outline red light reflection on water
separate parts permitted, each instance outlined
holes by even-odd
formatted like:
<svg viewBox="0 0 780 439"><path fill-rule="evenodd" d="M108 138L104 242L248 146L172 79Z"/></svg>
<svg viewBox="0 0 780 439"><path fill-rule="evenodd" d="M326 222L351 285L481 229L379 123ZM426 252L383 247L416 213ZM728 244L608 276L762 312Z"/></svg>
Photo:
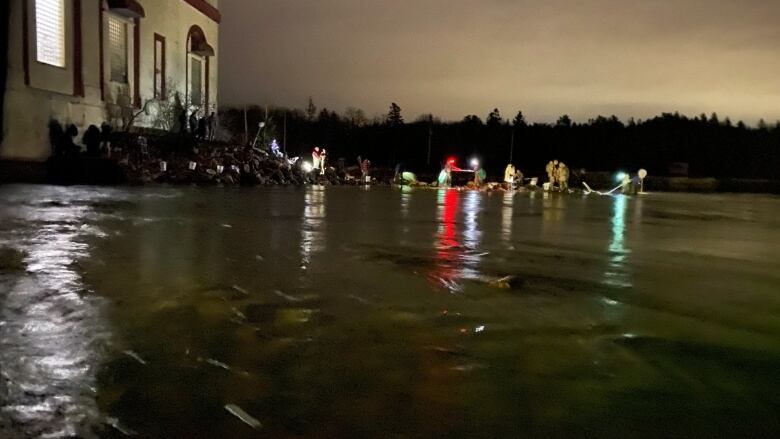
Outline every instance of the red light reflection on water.
<svg viewBox="0 0 780 439"><path fill-rule="evenodd" d="M444 288L452 292L459 292L462 288L457 280L459 276L459 266L461 262L464 250L458 239L458 229L457 218L461 195L459 190L441 190L438 195L438 219L439 223L436 242L435 266L428 276L429 281L437 288Z"/></svg>

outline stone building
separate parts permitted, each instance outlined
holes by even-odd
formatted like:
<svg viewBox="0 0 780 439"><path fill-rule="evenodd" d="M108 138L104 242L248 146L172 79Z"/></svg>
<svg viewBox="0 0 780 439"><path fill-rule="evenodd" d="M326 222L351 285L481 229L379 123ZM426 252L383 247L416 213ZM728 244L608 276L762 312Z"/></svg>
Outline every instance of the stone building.
<svg viewBox="0 0 780 439"><path fill-rule="evenodd" d="M218 30L221 18L217 0L3 0L9 2L7 9L7 77L3 98L3 117L0 159L43 161L52 153L47 130L51 119L64 125L75 124L80 132L77 142L88 126L108 122L117 127L125 126L131 118L135 126L156 126L175 98L191 111L206 114L217 107Z"/></svg>

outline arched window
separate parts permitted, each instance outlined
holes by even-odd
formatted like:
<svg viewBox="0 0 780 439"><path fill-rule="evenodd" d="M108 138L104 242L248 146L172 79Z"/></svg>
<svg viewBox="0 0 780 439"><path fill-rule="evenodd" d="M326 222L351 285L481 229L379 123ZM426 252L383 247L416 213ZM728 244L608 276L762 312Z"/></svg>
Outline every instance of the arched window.
<svg viewBox="0 0 780 439"><path fill-rule="evenodd" d="M187 87L187 99L190 106L196 108L201 108L204 114L208 113L209 99L209 58L215 55L213 47L208 44L205 34L199 26L195 25L189 29L187 40L187 54L186 54L188 82Z"/></svg>

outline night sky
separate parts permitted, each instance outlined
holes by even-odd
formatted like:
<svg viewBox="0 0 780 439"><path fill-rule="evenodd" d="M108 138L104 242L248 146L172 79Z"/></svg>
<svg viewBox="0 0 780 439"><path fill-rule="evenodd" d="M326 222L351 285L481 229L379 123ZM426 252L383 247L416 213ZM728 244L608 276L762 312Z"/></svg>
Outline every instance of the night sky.
<svg viewBox="0 0 780 439"><path fill-rule="evenodd" d="M224 18L220 30L220 89L222 105L254 103L304 108L310 95L318 106L341 112L348 106L363 108L369 116L385 113L391 101L399 102L407 121L429 111L449 121L474 113L483 118L496 106L509 118L522 109L529 121L551 122L564 112L580 123L599 114L643 118L674 110L689 115L714 112L753 124L761 117L771 122L780 119L780 0L258 0L221 0L219 5Z"/></svg>

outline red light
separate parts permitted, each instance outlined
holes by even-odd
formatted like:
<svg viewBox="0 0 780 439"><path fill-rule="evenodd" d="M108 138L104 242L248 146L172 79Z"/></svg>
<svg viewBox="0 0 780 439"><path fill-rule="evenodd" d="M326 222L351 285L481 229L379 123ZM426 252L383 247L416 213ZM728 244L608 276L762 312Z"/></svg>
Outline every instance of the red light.
<svg viewBox="0 0 780 439"><path fill-rule="evenodd" d="M453 165L451 164L455 164L455 158L453 157L451 157L447 159L447 163Z"/></svg>

